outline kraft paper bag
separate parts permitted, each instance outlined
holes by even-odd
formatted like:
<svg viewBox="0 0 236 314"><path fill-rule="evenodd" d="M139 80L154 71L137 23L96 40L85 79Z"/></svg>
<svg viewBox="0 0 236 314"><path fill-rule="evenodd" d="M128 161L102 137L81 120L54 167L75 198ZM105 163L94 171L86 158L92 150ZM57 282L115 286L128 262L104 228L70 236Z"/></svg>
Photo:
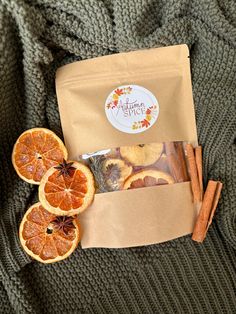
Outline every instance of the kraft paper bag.
<svg viewBox="0 0 236 314"><path fill-rule="evenodd" d="M99 155L104 160L109 161L105 169L118 169L119 173L127 173L123 181L115 181L114 189L102 190L97 180L97 193L91 206L79 215L82 229L82 235L81 244L83 248L96 247L118 248L153 244L170 240L191 233L199 210L193 204L189 179L185 173L185 178L176 178L172 171L177 172L176 161L181 165L184 161L184 146L186 142L197 145L197 136L192 93L188 46L184 45L177 45L168 47L149 49L111 55L72 63L59 68L56 75L56 87L61 121L65 142L69 152L69 160L90 161ZM183 147L181 162L177 158L176 152L180 146ZM168 171L162 164L168 160ZM141 150L143 155L138 155ZM172 152L173 146L176 151Z"/></svg>

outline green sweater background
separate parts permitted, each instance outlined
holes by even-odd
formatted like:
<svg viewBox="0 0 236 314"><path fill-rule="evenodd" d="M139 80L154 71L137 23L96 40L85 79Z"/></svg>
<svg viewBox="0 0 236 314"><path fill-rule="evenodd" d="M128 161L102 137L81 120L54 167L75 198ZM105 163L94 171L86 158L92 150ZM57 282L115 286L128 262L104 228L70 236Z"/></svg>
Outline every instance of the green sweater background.
<svg viewBox="0 0 236 314"><path fill-rule="evenodd" d="M236 313L236 101L236 5L235 0L99 0L0 0L0 280L0 313L182 313ZM129 249L77 249L71 257L59 263L46 265L31 261L21 249L18 238L18 225L25 211L37 198L37 187L29 185L18 178L11 164L11 153L14 142L21 133L28 128L45 126L62 136L54 85L55 70L60 66L73 61L114 53L145 48L187 43L190 49L193 90L199 139L204 149L204 179L212 178L221 180L225 185L214 221L203 244L195 243L187 236L162 244Z"/></svg>

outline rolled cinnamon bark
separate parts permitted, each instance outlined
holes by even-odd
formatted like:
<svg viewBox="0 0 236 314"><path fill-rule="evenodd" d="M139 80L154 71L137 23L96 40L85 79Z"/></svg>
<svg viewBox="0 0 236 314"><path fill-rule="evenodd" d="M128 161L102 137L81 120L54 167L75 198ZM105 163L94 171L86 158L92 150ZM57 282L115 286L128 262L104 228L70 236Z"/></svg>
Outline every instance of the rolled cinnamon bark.
<svg viewBox="0 0 236 314"><path fill-rule="evenodd" d="M206 191L205 192L202 205L196 222L192 236L192 240L196 241L197 242L203 242L210 224L211 224L213 216L215 212L219 199L222 187L222 183L221 183L217 181L209 180Z"/></svg>
<svg viewBox="0 0 236 314"><path fill-rule="evenodd" d="M203 196L203 182L202 165L202 148L201 146L197 146L195 149L195 155L197 170L199 183L200 191L200 198L201 196L200 200L202 200Z"/></svg>
<svg viewBox="0 0 236 314"><path fill-rule="evenodd" d="M218 203L220 198L221 192L223 185L222 183L218 181L217 183L217 187L215 192L215 196L213 202L211 213L210 218L209 216L208 226L206 231L206 233L208 229L212 222L213 217L215 213Z"/></svg>
<svg viewBox="0 0 236 314"><path fill-rule="evenodd" d="M184 153L182 148L182 153L181 150L182 142L175 143L173 142L168 142L166 143L165 144L165 149L168 162L168 164L171 174L175 181L176 182L183 182L188 181L187 173L187 169L184 169L185 159Z"/></svg>
<svg viewBox="0 0 236 314"><path fill-rule="evenodd" d="M186 160L183 147L183 143L181 142L175 142L176 151L177 153L178 159L180 163L180 167L182 172L183 180L185 182L189 180L188 172L187 169Z"/></svg>
<svg viewBox="0 0 236 314"><path fill-rule="evenodd" d="M193 199L194 203L200 202L201 200L201 194L197 168L196 161L195 157L194 150L193 146L190 144L186 144L187 157L189 168L190 178L191 182L191 186L193 195Z"/></svg>

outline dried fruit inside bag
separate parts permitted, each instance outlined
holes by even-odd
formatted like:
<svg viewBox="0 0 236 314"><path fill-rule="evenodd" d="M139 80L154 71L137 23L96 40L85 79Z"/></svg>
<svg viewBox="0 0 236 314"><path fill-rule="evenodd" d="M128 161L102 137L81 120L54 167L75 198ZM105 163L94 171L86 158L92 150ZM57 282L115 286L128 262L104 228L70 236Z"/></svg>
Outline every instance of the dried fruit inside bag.
<svg viewBox="0 0 236 314"><path fill-rule="evenodd" d="M94 175L96 183L97 193L146 187L162 185L188 181L187 168L185 159L184 144L181 142L171 142L169 143L158 143L142 144L130 146L123 146L119 148L111 149L88 154L81 155L80 157L90 168Z"/></svg>

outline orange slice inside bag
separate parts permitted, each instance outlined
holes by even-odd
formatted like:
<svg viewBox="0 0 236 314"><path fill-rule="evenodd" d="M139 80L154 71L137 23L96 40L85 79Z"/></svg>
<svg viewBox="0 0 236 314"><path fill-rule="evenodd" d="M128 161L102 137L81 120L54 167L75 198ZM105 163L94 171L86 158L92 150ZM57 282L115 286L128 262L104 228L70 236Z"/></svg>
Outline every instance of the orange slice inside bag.
<svg viewBox="0 0 236 314"><path fill-rule="evenodd" d="M143 170L136 173L132 175L125 181L123 189L132 189L137 188L154 186L158 185L173 184L174 180L172 176L171 176L167 173L153 169L149 169L147 170Z"/></svg>
<svg viewBox="0 0 236 314"><path fill-rule="evenodd" d="M20 225L19 233L20 241L24 250L33 258L43 263L53 263L64 259L71 255L79 243L80 237L80 233L79 224L77 218L64 216L57 216L50 213L39 203L36 203L27 210Z"/></svg>
<svg viewBox="0 0 236 314"><path fill-rule="evenodd" d="M18 175L25 181L32 184L39 184L43 176L48 169L56 165L64 159L67 159L68 154L66 149L63 143L57 135L53 132L47 129L43 128L34 128L26 131L20 135L15 144L13 149L12 158L12 162L15 169Z"/></svg>

